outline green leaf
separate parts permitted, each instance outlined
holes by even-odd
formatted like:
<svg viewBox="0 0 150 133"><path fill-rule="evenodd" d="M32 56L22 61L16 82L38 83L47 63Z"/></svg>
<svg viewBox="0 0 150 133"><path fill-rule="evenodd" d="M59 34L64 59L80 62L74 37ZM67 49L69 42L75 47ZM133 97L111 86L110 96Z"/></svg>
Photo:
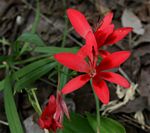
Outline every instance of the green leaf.
<svg viewBox="0 0 150 133"><path fill-rule="evenodd" d="M28 33L23 33L18 39L18 41L21 41L31 43L37 46L45 46L45 44L37 34L26 32Z"/></svg>
<svg viewBox="0 0 150 133"><path fill-rule="evenodd" d="M30 64L20 69L16 72L15 72L13 76L17 78L21 78L21 77L25 76L25 75L30 73L31 75L31 71L32 72L40 67L42 67L42 66L47 64L51 62L52 61L48 58L43 58L45 59L41 59Z"/></svg>
<svg viewBox="0 0 150 133"><path fill-rule="evenodd" d="M85 118L80 115L73 113L71 113L70 116L70 120L67 120L67 118L64 119L63 124L64 127L62 131L60 132L63 133L94 133L93 129L91 128L86 118Z"/></svg>
<svg viewBox="0 0 150 133"><path fill-rule="evenodd" d="M78 49L77 47L71 48L67 48L53 47L37 47L32 51L40 53L52 54L51 55L62 52L68 52L75 53L79 50Z"/></svg>
<svg viewBox="0 0 150 133"><path fill-rule="evenodd" d="M40 21L40 5L39 0L36 0L36 8L35 13L36 13L34 21L32 27L31 32L34 33L35 33L37 28Z"/></svg>
<svg viewBox="0 0 150 133"><path fill-rule="evenodd" d="M4 55L1 55L0 58L0 63L1 63L7 59L8 57Z"/></svg>
<svg viewBox="0 0 150 133"><path fill-rule="evenodd" d="M100 133L126 133L125 128L118 122L110 118L101 116L100 121ZM93 129L93 131L94 129L96 133L97 125L96 116L89 113L85 114L87 115L87 118L89 123Z"/></svg>
<svg viewBox="0 0 150 133"><path fill-rule="evenodd" d="M6 77L4 85L4 102L6 114L9 125L9 126L11 133L24 133L19 117L17 109L15 103L12 92L11 84L9 78L10 77Z"/></svg>
<svg viewBox="0 0 150 133"><path fill-rule="evenodd" d="M16 91L20 91L24 88L29 87L30 84L34 82L34 81L38 79L47 73L55 67L57 63L55 62L51 63L49 63L40 67L36 69L30 73L29 73L24 76L19 80L17 82L15 85L15 89Z"/></svg>
<svg viewBox="0 0 150 133"><path fill-rule="evenodd" d="M0 81L0 90L1 92L4 88L4 80Z"/></svg>
<svg viewBox="0 0 150 133"><path fill-rule="evenodd" d="M59 74L57 75L59 75L58 82L58 87L60 91L62 88L63 88L67 81L67 77L69 76L67 76L69 71L67 67L63 66L62 70L61 68L62 71L60 71L60 69L59 69ZM59 68L62 67L60 65L59 63Z"/></svg>

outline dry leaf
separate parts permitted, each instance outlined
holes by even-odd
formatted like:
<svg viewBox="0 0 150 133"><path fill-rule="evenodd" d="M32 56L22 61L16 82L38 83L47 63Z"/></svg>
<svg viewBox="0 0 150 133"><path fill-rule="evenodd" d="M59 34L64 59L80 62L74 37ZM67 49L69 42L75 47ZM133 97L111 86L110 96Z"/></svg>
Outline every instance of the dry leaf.
<svg viewBox="0 0 150 133"><path fill-rule="evenodd" d="M27 133L43 133L45 132L41 129L39 129L41 128L37 125L38 124L33 121L33 116L29 116L28 118L24 120L24 124L26 132Z"/></svg>
<svg viewBox="0 0 150 133"><path fill-rule="evenodd" d="M143 129L145 129L145 126L142 125L145 125L145 119L142 111L137 111L134 116L135 119L141 124Z"/></svg>
<svg viewBox="0 0 150 133"><path fill-rule="evenodd" d="M101 110L104 112L102 113L103 115L106 114L108 111L108 113L116 111L120 108L126 105L127 104L129 103L127 102L133 101L135 98L136 88L137 90L138 85L133 83L132 82L130 88L126 89L125 89L119 86L118 84L117 89L117 90L119 89L120 91L117 91L117 93L117 94L119 98L123 98L123 101L117 100L110 101L107 105L102 105L102 106ZM123 89L125 90L123 91L122 91Z"/></svg>
<svg viewBox="0 0 150 133"><path fill-rule="evenodd" d="M122 19L122 25L125 27L132 27L133 28L133 32L139 35L143 35L145 31L142 24L140 20L131 10L127 9L125 9L122 15L121 21Z"/></svg>
<svg viewBox="0 0 150 133"><path fill-rule="evenodd" d="M150 24L149 24L145 26L145 33L141 36L140 37L138 40L133 43L134 47L135 47L142 43L146 42L150 42Z"/></svg>

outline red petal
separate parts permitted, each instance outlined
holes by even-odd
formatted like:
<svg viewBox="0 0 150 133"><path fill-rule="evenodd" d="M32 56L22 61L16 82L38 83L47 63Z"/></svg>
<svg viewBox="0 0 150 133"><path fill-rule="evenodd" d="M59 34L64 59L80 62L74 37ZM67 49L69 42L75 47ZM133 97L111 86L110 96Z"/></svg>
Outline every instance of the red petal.
<svg viewBox="0 0 150 133"><path fill-rule="evenodd" d="M114 29L114 25L112 24L110 25L109 25L105 28L101 29L101 26L100 29L98 29L94 34L98 45L98 49L99 48L105 44L106 43L104 43L110 34L112 34L112 33Z"/></svg>
<svg viewBox="0 0 150 133"><path fill-rule="evenodd" d="M52 96L54 95L50 96L49 101L47 106L45 106L43 111L40 117L41 121L43 118L43 121L46 117L50 117L55 113L56 109L56 101L54 96Z"/></svg>
<svg viewBox="0 0 150 133"><path fill-rule="evenodd" d="M57 106L56 111L54 115L55 117L53 118L57 121L60 121L61 117L62 119L63 113L61 107L59 103L57 103Z"/></svg>
<svg viewBox="0 0 150 133"><path fill-rule="evenodd" d="M113 16L113 13L112 12L108 12L105 16L100 24L100 27L97 29L101 30L106 29L108 26L109 25L111 24Z"/></svg>
<svg viewBox="0 0 150 133"><path fill-rule="evenodd" d="M52 124L52 118L56 110L56 100L54 96L52 96L54 95L50 96L48 104L44 109L38 121L39 126L42 128L44 128L49 129L51 124Z"/></svg>
<svg viewBox="0 0 150 133"><path fill-rule="evenodd" d="M68 109L66 104L64 100L61 92L59 90L57 93L57 100L58 104L60 107L62 112L66 114L64 115L66 115L68 119L70 118ZM58 109L59 109L59 108L58 107Z"/></svg>
<svg viewBox="0 0 150 133"><path fill-rule="evenodd" d="M45 127L44 121L40 118L39 117L38 122L39 125L43 130Z"/></svg>
<svg viewBox="0 0 150 133"><path fill-rule="evenodd" d="M85 57L89 54L87 53L88 49L87 45L86 44L82 46L79 50L77 54L79 56L80 56L81 59L85 59Z"/></svg>
<svg viewBox="0 0 150 133"><path fill-rule="evenodd" d="M80 88L90 80L90 76L87 74L83 74L85 75L76 76L78 77L74 78L67 83L62 90L63 95L64 94L67 94L72 92Z"/></svg>
<svg viewBox="0 0 150 133"><path fill-rule="evenodd" d="M74 9L68 9L67 11L67 15L70 21L77 33L83 37L84 39L86 35L90 30L92 33L92 30L89 24L84 15L80 12Z"/></svg>
<svg viewBox="0 0 150 133"><path fill-rule="evenodd" d="M99 55L103 58L104 58L111 54L111 53L105 50L99 50Z"/></svg>
<svg viewBox="0 0 150 133"><path fill-rule="evenodd" d="M61 104L63 111L68 119L70 119L70 117L68 109L66 104L64 100L62 100Z"/></svg>
<svg viewBox="0 0 150 133"><path fill-rule="evenodd" d="M95 39L95 37L93 33L92 32L88 32L88 34L86 36L86 44L82 46L82 48L78 51L77 55L78 54L83 60L87 55L91 60L92 63L93 61L94 56L98 54L97 43Z"/></svg>
<svg viewBox="0 0 150 133"><path fill-rule="evenodd" d="M49 99L48 106L45 108L48 108L48 112L47 113L51 115L55 113L56 109L56 100L54 95L51 95Z"/></svg>
<svg viewBox="0 0 150 133"><path fill-rule="evenodd" d="M60 123L60 122L55 120L54 118L53 121L53 122L50 128L48 129L54 133L56 133L57 129L62 128L63 128L62 123Z"/></svg>
<svg viewBox="0 0 150 133"><path fill-rule="evenodd" d="M105 43L106 44L113 44L121 40L126 36L127 36L128 33L132 31L132 28L127 27L125 28L120 28L114 31L108 38Z"/></svg>
<svg viewBox="0 0 150 133"><path fill-rule="evenodd" d="M88 45L88 46L92 53L93 48L92 50L93 47L94 49L97 53L97 42L96 42L94 34L92 32L88 32L88 34L86 36L86 45Z"/></svg>
<svg viewBox="0 0 150 133"><path fill-rule="evenodd" d="M75 54L69 53L58 53L60 54L55 54L54 57L58 62L71 69L76 71L83 72L87 72L89 71L89 67L85 60L81 58L79 58L81 57Z"/></svg>
<svg viewBox="0 0 150 133"><path fill-rule="evenodd" d="M98 56L97 42L96 42L94 34L91 32L89 32L86 37L86 44L88 48L87 51L89 53L87 53L91 61L92 63L95 56L96 57L97 54Z"/></svg>
<svg viewBox="0 0 150 133"><path fill-rule="evenodd" d="M109 100L109 90L106 83L104 83L106 82L102 80L98 81L94 79L93 80L92 82L94 90L96 94L100 100L103 104L108 104Z"/></svg>
<svg viewBox="0 0 150 133"><path fill-rule="evenodd" d="M101 72L100 71L114 68L118 67L124 62L127 60L131 53L128 51L118 51L120 52L115 52L110 55L109 55L102 60L97 68L97 72Z"/></svg>
<svg viewBox="0 0 150 133"><path fill-rule="evenodd" d="M43 128L49 129L52 123L52 118L47 118L43 119L39 118L38 121L39 126L43 129L45 129Z"/></svg>
<svg viewBox="0 0 150 133"><path fill-rule="evenodd" d="M115 83L126 88L129 88L130 86L129 82L123 77L120 75L116 73L110 72L100 72L99 74L101 78L102 78L110 82Z"/></svg>

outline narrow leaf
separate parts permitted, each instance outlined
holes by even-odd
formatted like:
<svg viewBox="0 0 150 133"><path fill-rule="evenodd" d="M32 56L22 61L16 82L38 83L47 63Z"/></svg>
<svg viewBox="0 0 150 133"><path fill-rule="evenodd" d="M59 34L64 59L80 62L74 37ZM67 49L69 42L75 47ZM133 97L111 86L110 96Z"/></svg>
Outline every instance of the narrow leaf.
<svg viewBox="0 0 150 133"><path fill-rule="evenodd" d="M86 118L85 118L78 114L72 113L70 115L70 120L67 120L67 118L65 118L63 123L64 127L64 129L60 132L63 133L94 133L93 129L91 128Z"/></svg>
<svg viewBox="0 0 150 133"><path fill-rule="evenodd" d="M11 133L24 133L19 117L17 109L15 103L12 92L11 84L9 78L10 77L6 77L4 85L4 101L6 114L9 125L9 126Z"/></svg>
<svg viewBox="0 0 150 133"><path fill-rule="evenodd" d="M27 74L31 73L32 72L42 66L47 64L51 62L51 60L47 58L45 58L40 60L39 60L32 63L20 69L16 72L15 72L13 76L17 77L15 78L20 78L26 75Z"/></svg>
<svg viewBox="0 0 150 133"><path fill-rule="evenodd" d="M45 46L45 44L37 34L30 33L26 32L28 33L23 33L18 39L18 41L21 41L31 43L37 46Z"/></svg>
<svg viewBox="0 0 150 133"><path fill-rule="evenodd" d="M44 65L43 66L38 68L30 73L29 73L23 77L19 80L17 82L15 85L15 90L17 91L21 91L22 89L27 87L31 85L30 84L34 82L36 80L40 78L51 70L55 67L57 63L56 62L52 62L54 63L51 63Z"/></svg>
<svg viewBox="0 0 150 133"><path fill-rule="evenodd" d="M118 122L110 118L101 116L100 121L100 133L126 133L125 128ZM89 113L86 114L87 116L88 121L91 126L95 131L96 133L97 125L96 116Z"/></svg>
<svg viewBox="0 0 150 133"><path fill-rule="evenodd" d="M0 90L1 92L4 88L4 80L0 81Z"/></svg>
<svg viewBox="0 0 150 133"><path fill-rule="evenodd" d="M59 75L57 76L59 76L58 80L59 78L58 82L58 86L59 90L61 90L67 82L67 78L68 72L69 72L67 67L63 66L64 67L60 70L59 68ZM61 66L62 65L57 66L60 68ZM62 71L61 72L61 70L62 70Z"/></svg>
<svg viewBox="0 0 150 133"><path fill-rule="evenodd" d="M36 47L34 50L34 52L43 53L48 54L52 54L50 55L56 54L62 52L68 52L75 53L79 50L78 49L77 47L71 48L67 48L53 47Z"/></svg>

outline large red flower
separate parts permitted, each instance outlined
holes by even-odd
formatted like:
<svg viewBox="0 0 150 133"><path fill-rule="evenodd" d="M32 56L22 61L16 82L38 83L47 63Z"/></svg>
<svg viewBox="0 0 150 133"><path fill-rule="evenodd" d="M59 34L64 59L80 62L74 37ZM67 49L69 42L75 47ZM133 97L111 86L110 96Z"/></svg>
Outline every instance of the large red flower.
<svg viewBox="0 0 150 133"><path fill-rule="evenodd" d="M98 28L97 29L94 33L96 41L97 41L98 47L99 48L104 45L108 45L113 44L123 39L128 33L132 31L132 28L129 27L119 28L115 30L114 28L114 24L112 24L113 13L111 12L110 12L106 14L106 15L100 23ZM77 33L85 39L86 39L86 34L87 36L88 32L93 32L92 29L89 24L84 15L80 12L74 9L71 9L71 8L67 10L67 15L70 21Z"/></svg>
<svg viewBox="0 0 150 133"><path fill-rule="evenodd" d="M106 72L106 70L107 70L118 67L130 56L130 52L126 51L122 51L113 53L109 55L102 59L102 61L98 64L97 58L98 58L97 42L96 41L93 32L89 30L85 38L86 40L86 45L85 45L79 50L77 54L67 53L63 53L55 54L54 57L58 62L71 69L80 72L82 72L87 73L78 76L74 78L67 83L62 90L62 93L65 94L71 93L71 92L80 88L85 84L92 78L92 82L94 90L100 100L106 105L109 101L109 91L105 81L104 80L110 81L110 82L118 84L128 89L130 85L127 80L120 75L112 72Z"/></svg>
<svg viewBox="0 0 150 133"><path fill-rule="evenodd" d="M62 125L63 113L64 115L64 112L69 119L69 115L67 107L64 101L63 100L60 92L57 93L57 97L56 99L54 95L51 95L49 99L48 104L44 109L38 121L39 126L43 129L47 129L54 132L55 133L56 133L56 132L58 128L62 128L63 127Z"/></svg>

